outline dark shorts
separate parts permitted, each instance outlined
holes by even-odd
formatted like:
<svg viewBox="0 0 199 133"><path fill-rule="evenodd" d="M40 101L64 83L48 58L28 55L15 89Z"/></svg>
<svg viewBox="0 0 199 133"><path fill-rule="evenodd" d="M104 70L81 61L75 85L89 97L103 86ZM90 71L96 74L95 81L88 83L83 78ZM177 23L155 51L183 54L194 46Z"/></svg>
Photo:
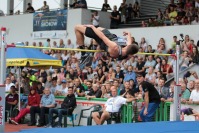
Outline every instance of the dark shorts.
<svg viewBox="0 0 199 133"><path fill-rule="evenodd" d="M104 43L102 39L99 38L93 30L92 28L88 27L87 27L85 32L85 36L90 37L88 38L93 38L100 46L101 50L107 51L108 50L108 46ZM103 32L103 34L108 38L111 40L117 37L117 36L111 33L106 29L105 29L101 31Z"/></svg>

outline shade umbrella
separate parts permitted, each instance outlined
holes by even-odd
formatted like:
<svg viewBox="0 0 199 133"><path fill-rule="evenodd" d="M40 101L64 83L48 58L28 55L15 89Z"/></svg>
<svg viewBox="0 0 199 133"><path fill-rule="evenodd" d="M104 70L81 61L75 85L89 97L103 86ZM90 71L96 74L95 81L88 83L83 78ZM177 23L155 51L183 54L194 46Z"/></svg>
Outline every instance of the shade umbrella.
<svg viewBox="0 0 199 133"><path fill-rule="evenodd" d="M41 50L30 48L24 48L10 47L12 48L8 48L6 54L6 64L7 68L9 66L28 67L36 69L45 69L54 68L58 68L62 67L62 61L45 54L40 51ZM20 87L19 89L19 100L20 98ZM19 101L19 110L20 108L20 99ZM21 73L19 68L19 70L19 76ZM19 82L19 88L20 86L20 80Z"/></svg>

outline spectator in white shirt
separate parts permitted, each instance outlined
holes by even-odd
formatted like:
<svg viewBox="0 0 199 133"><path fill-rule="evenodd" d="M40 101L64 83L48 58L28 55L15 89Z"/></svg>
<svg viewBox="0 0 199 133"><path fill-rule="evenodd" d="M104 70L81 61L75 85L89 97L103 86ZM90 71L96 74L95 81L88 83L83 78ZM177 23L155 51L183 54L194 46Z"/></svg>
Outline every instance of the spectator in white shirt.
<svg viewBox="0 0 199 133"><path fill-rule="evenodd" d="M10 77L7 77L6 80L6 86L5 90L6 92L10 92L10 88L11 86L15 86L11 81Z"/></svg>
<svg viewBox="0 0 199 133"><path fill-rule="evenodd" d="M91 21L92 23L96 28L99 27L99 18L100 18L97 11L94 11L92 15Z"/></svg>
<svg viewBox="0 0 199 133"><path fill-rule="evenodd" d="M197 14L195 17L195 20L191 22L191 25L199 25L199 20Z"/></svg>
<svg viewBox="0 0 199 133"><path fill-rule="evenodd" d="M47 11L45 12L49 11L49 6L48 6L46 1L43 2L44 5L39 9L37 10L40 11Z"/></svg>
<svg viewBox="0 0 199 133"><path fill-rule="evenodd" d="M74 44L71 43L71 39L68 39L67 44L66 43L65 48L74 48Z"/></svg>

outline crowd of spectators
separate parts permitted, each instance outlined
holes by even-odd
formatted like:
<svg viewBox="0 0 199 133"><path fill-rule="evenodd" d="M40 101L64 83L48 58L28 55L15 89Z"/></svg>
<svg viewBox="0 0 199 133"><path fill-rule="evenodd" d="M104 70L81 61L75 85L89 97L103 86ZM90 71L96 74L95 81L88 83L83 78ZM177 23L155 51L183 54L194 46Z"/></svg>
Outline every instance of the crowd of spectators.
<svg viewBox="0 0 199 133"><path fill-rule="evenodd" d="M142 27L147 27L162 26L179 25L198 25L199 23L198 17L199 13L199 6L198 6L199 1L197 0L185 0L187 1L180 0L176 3L175 4L174 0L171 0L169 5L168 5L164 11L160 9L157 10L157 17L153 19L154 18L150 18L147 23L143 21L142 23Z"/></svg>
<svg viewBox="0 0 199 133"><path fill-rule="evenodd" d="M19 79L15 76L18 70L14 67L7 68L6 90L9 94L6 99L6 106L16 105L19 100L16 97L15 89L16 91L18 87L25 96L39 94L42 98L46 95L52 97L50 103L39 103L35 100L36 103L32 103L29 98L26 106L22 113L11 119L16 125L24 114L31 113L31 106L48 106L48 111L51 115L60 111L56 110L50 110L49 108L55 107L54 96L63 96L68 98L73 97L86 97L88 100L92 98L111 98L111 87L114 86L117 91L117 95L124 96L127 94L142 100L142 92L140 87L137 82L136 75L141 73L145 78L146 81L154 85L158 91L161 97L161 101L173 101L174 82L171 82L170 87L166 87L165 84L168 79L174 75L175 71L175 57L169 57L158 55L155 56L151 55L142 55L136 54L129 59L125 59L121 61L108 57L106 52L98 52L94 53L62 50L53 50L43 49L42 52L62 61L63 66L59 69L52 69L47 70L41 69L22 68L22 73ZM175 54L176 43L180 43L181 48L180 65L180 71L183 71L193 64L199 64L199 57L198 48L194 41L187 34L183 40L184 41L179 41L176 36L173 36L173 42L170 42L170 45L165 42L164 38L160 38L156 48L149 45L144 37L143 37L138 44L133 36L131 41L139 46L139 52L164 54L166 53ZM180 79L180 84L182 87L182 102L189 104L194 103L199 105L198 88L199 81L197 72L188 71L185 75L183 79ZM69 38L66 43L61 38L58 42L48 39L44 42L37 43L33 41L32 45L41 47L66 48L75 48L76 45L72 43ZM94 40L91 40L90 44L83 47L85 49L100 50L100 48ZM196 80L187 81L190 76L193 76ZM32 116L33 121L29 125L35 125L34 114ZM104 6L104 10L109 10L108 6ZM44 126L45 122L41 122L39 126ZM30 45L28 41L24 43L26 46ZM40 115L41 119L43 120L43 115ZM89 60L85 63L88 56ZM20 80L21 84L19 87L19 81ZM118 9L114 6L114 10ZM175 7L171 6L172 10ZM66 106L62 105L63 109Z"/></svg>

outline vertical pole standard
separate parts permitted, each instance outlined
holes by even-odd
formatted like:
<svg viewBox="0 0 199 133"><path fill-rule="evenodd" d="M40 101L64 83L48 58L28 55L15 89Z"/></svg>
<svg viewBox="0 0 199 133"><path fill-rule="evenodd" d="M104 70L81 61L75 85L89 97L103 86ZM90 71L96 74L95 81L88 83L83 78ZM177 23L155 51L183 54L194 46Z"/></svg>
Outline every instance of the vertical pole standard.
<svg viewBox="0 0 199 133"><path fill-rule="evenodd" d="M1 60L0 58L1 63L0 72L0 132L3 133L5 129L5 85L4 83L6 75L6 70L5 72L6 68L5 55L6 42L5 41L6 33L6 29L7 28L3 27L1 29L1 46L0 44L1 50Z"/></svg>
<svg viewBox="0 0 199 133"><path fill-rule="evenodd" d="M3 27L1 29L1 46L0 44L1 50L1 58L0 62L1 60L1 65L0 70L1 68L0 73L0 84L4 84L4 83L6 76L6 66L5 55L6 41L6 29L7 28Z"/></svg>
<svg viewBox="0 0 199 133"><path fill-rule="evenodd" d="M174 88L174 102L173 115L174 121L180 121L180 117L181 105L181 86L179 84L179 63L180 49L180 45L178 42L176 45L176 59L175 72L174 70L175 76L175 80L176 84Z"/></svg>

